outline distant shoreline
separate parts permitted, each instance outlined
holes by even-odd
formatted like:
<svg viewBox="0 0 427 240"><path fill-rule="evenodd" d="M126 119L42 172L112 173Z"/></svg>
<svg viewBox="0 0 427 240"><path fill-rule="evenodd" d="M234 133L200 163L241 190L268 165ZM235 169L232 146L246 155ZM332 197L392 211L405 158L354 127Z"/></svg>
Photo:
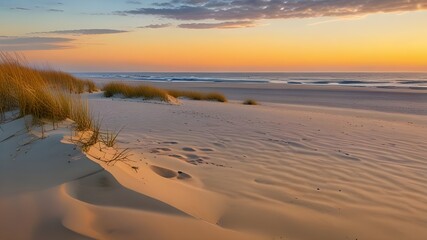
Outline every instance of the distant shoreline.
<svg viewBox="0 0 427 240"><path fill-rule="evenodd" d="M417 90L427 90L427 73L342 73L287 73L196 73L186 72L176 73L124 72L95 72L93 73L74 73L74 75L81 78L108 79L148 82L191 83L217 83L250 84L261 84L305 85L316 86L341 86L364 87L393 88L401 88Z"/></svg>
<svg viewBox="0 0 427 240"><path fill-rule="evenodd" d="M114 79L102 79L92 78L99 86L112 81L120 81L132 84L147 84L163 88L170 89L202 91L214 91L223 93L229 100L241 101L248 98L252 98L262 103L277 103L313 106L367 110L392 113L423 115L427 115L427 90L415 90L407 88L391 88L359 87L328 85L317 86L315 85L294 85L278 84L256 83L249 84L241 83L209 83L187 82L156 82L134 81Z"/></svg>

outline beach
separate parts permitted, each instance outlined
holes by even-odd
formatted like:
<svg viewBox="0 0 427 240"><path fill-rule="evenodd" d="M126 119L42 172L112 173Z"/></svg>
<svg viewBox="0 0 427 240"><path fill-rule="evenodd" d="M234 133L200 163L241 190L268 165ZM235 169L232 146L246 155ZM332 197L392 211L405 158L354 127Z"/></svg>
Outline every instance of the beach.
<svg viewBox="0 0 427 240"><path fill-rule="evenodd" d="M370 87L365 87L310 85L298 85L274 83L216 83L208 82L204 83L196 82L155 82L131 81L124 79L106 79L92 78L98 85L103 86L106 82L117 81L133 85L146 84L166 89L176 89L183 90L202 91L206 92L215 91L222 93L230 100L241 101L252 98L261 102L313 106L351 109L370 110L383 112L422 115L427 115L427 88L412 89L405 87L392 87L388 88Z"/></svg>
<svg viewBox="0 0 427 240"><path fill-rule="evenodd" d="M271 0L170 0L154 1L132 0L9 1L0 2L0 240L368 240L427 240L427 30L427 0L354 0L350 1L310 0L275 1Z"/></svg>
<svg viewBox="0 0 427 240"><path fill-rule="evenodd" d="M211 83L151 83L166 88L223 92L231 101L224 103L180 99L178 104L132 99L106 98L100 93L85 94L94 116L102 116L103 127L116 130L122 128L117 141L118 149L129 149L128 161L119 161L113 165L97 160L104 154L94 149L85 154L71 142L70 123L64 122L57 129L45 129L46 138L35 137L41 130L25 131L25 119L20 119L1 125L0 140L0 239L288 239L424 239L427 234L427 189L425 185L427 178L427 141L426 94L423 90L332 87L295 86ZM252 106L242 105L241 100L249 97L258 101L259 105Z"/></svg>

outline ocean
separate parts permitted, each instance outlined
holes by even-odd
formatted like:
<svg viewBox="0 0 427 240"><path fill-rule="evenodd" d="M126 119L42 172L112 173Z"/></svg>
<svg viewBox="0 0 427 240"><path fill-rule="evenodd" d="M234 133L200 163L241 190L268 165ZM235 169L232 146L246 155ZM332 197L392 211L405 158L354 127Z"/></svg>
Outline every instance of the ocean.
<svg viewBox="0 0 427 240"><path fill-rule="evenodd" d="M427 73L345 73L341 72L335 73L309 73L305 72L301 73L293 72L275 73L218 73L199 73L181 72L177 73L157 72L87 72L85 73L74 73L75 76L82 78L113 79L153 82L192 82L247 83L247 84L256 83L291 84L297 85L301 84L310 85L339 85L346 86L391 88L396 87L403 87L416 89L420 88L422 89L427 88Z"/></svg>

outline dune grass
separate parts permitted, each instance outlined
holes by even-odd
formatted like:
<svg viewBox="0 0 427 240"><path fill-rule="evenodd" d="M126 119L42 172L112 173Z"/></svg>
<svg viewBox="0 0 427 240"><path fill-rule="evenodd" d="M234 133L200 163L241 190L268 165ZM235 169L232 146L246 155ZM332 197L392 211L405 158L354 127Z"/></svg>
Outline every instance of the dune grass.
<svg viewBox="0 0 427 240"><path fill-rule="evenodd" d="M90 130L86 131L86 133L89 132L89 137L84 138L83 136L79 141L80 144L82 149L84 152L88 152L91 147L100 141L101 133L101 122L99 119L96 121L91 122L91 126Z"/></svg>
<svg viewBox="0 0 427 240"><path fill-rule="evenodd" d="M198 92L192 91L172 90L168 90L167 93L176 98L182 97L187 98L193 100L201 100L210 101L227 102L227 100L225 96L220 93L213 92L209 93Z"/></svg>
<svg viewBox="0 0 427 240"><path fill-rule="evenodd" d="M168 94L166 91L161 89L150 86L145 85L131 86L123 83L113 82L106 84L103 88L105 98L106 97L112 97L115 95L122 95L127 98L141 98L149 100L150 99L155 99L165 101L169 101Z"/></svg>
<svg viewBox="0 0 427 240"><path fill-rule="evenodd" d="M256 101L252 99L247 99L242 103L245 105L258 105L257 101Z"/></svg>
<svg viewBox="0 0 427 240"><path fill-rule="evenodd" d="M28 132L35 125L40 125L41 133L41 138L45 138L45 124L52 123L55 130L55 123L58 123L68 118L74 121L74 128L70 131L75 132L75 137L71 137L72 141L80 146L83 151L88 152L96 143L103 143L108 147L113 147L121 130L112 132L107 130L106 132L101 132L101 122L99 117L95 119L91 113L89 107L87 100L82 100L79 94L86 91L91 92L96 90L96 86L93 82L76 78L66 73L48 70L38 70L28 67L23 64L23 59L18 56L14 56L0 53L0 124L3 120L6 112L12 111L19 112L19 117L23 117L27 115L31 115L32 122L25 126ZM98 159L108 164L112 164L129 161L129 149L119 151L118 149L111 159ZM151 89L143 89L149 94L156 96L160 94L168 96L166 93Z"/></svg>
<svg viewBox="0 0 427 240"><path fill-rule="evenodd" d="M73 120L75 123L75 127L77 131L80 131L93 130L96 124L94 123L96 123L91 114L89 109L88 102L84 101L79 98L75 98L69 103L71 103L69 107L70 111L69 118Z"/></svg>
<svg viewBox="0 0 427 240"><path fill-rule="evenodd" d="M206 93L190 91L171 90L167 90L145 85L132 86L124 83L113 82L105 85L103 89L105 97L112 97L115 95L121 95L127 98L135 98L152 99L156 99L168 102L170 101L170 96L177 98L182 97L194 100L204 100L211 101L226 102L227 100L222 94L218 93Z"/></svg>
<svg viewBox="0 0 427 240"><path fill-rule="evenodd" d="M46 80L50 85L59 87L72 93L80 93L87 92L91 93L97 91L96 85L92 81L88 80L82 80L75 77L67 73L59 71L51 70L39 70L38 72L42 78Z"/></svg>
<svg viewBox="0 0 427 240"><path fill-rule="evenodd" d="M122 130L124 128L122 128L117 131L109 131L108 129L104 132L102 133L101 137L101 141L108 147L114 147L115 143L116 145L116 140L118 136Z"/></svg>
<svg viewBox="0 0 427 240"><path fill-rule="evenodd" d="M96 89L93 82L78 79L66 73L55 71L51 71L37 70L23 65L24 60L18 56L14 56L0 53L0 115L4 116L5 112L18 109L20 118L26 115L32 115L34 119L43 119L51 121L55 123L63 120L69 118L75 121L78 129L82 130L91 129L90 121L92 121L87 105L74 93L79 93Z"/></svg>

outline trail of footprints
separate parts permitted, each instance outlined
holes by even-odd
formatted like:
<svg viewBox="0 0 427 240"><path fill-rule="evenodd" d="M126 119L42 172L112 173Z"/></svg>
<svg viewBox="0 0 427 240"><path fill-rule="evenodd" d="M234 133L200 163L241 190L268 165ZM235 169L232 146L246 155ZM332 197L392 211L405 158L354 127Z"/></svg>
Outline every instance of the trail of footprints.
<svg viewBox="0 0 427 240"><path fill-rule="evenodd" d="M150 153L161 155L166 155L173 158L186 162L193 165L208 164L213 165L219 167L226 167L222 164L219 164L212 161L210 157L203 155L207 153L214 152L214 149L208 148L198 148L198 149L191 147L183 147L176 151L170 148L166 147L160 147L156 148L151 148ZM177 145L178 142L171 141L173 142L161 142L158 144L167 145Z"/></svg>

